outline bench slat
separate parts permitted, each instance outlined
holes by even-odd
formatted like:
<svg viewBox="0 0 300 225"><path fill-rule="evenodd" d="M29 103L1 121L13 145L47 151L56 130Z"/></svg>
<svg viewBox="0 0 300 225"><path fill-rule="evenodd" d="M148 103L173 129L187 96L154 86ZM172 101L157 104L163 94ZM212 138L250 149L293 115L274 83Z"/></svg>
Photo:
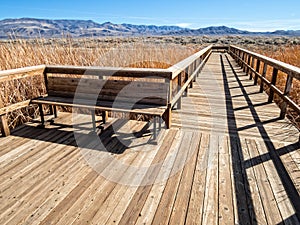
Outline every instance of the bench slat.
<svg viewBox="0 0 300 225"><path fill-rule="evenodd" d="M91 100L83 99L76 99L75 103L74 101L73 103L73 98L66 98L58 97L49 96L45 97L41 97L36 99L34 99L30 102L33 104L45 104L61 106L66 106L78 108L97 109L105 111L123 112L150 115L162 116L166 110L168 106L157 106L141 104L135 104L133 108L131 108L128 104L124 103L121 103L117 105L113 105L113 102L107 101L98 101L96 102Z"/></svg>

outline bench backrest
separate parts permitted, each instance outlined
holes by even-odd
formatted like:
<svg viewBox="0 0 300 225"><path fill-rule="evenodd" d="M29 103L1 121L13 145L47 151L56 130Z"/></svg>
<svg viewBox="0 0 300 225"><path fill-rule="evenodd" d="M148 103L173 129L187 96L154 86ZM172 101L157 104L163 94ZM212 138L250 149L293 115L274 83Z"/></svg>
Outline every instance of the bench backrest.
<svg viewBox="0 0 300 225"><path fill-rule="evenodd" d="M118 101L153 105L166 106L168 102L169 84L163 79L148 78L142 79L123 77L111 77L108 79L99 79L99 77L93 76L80 78L79 76L54 74L46 74L46 84L49 97L50 96L74 98L76 92L76 97L82 99L96 99L106 101Z"/></svg>

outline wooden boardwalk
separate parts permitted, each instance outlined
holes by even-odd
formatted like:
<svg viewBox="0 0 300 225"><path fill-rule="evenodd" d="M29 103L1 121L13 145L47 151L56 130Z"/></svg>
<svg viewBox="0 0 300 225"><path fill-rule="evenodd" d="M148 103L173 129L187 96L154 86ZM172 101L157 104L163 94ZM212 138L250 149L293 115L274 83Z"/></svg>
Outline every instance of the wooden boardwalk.
<svg viewBox="0 0 300 225"><path fill-rule="evenodd" d="M76 125L72 127L72 114L62 113L55 123L43 129L37 127L38 123L32 122L13 131L11 136L0 138L0 224L166 224L300 224L300 155L299 132L289 121L278 119L280 111L274 103L268 104L266 94L258 93L259 87L253 84L228 54L213 53L204 68L187 97L183 97L182 110L174 110L173 125L172 129L164 130L157 145L149 144L149 130L144 122L110 119L100 136L81 132L87 125L85 116L74 116ZM99 147L99 140L104 144Z"/></svg>

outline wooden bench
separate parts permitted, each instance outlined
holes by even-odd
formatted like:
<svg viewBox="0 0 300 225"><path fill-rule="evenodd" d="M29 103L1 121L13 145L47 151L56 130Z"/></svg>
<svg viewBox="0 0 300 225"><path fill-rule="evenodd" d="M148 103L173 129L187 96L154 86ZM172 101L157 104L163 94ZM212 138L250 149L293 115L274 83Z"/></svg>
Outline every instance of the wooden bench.
<svg viewBox="0 0 300 225"><path fill-rule="evenodd" d="M48 66L44 73L47 95L36 98L31 100L31 104L38 104L41 118L41 122L44 127L45 120L44 117L43 105L49 105L51 114L56 118L57 114L56 106L67 106L75 108L82 108L90 110L92 117L93 129L96 130L95 115L95 110L101 111L103 123L107 122L106 121L108 111L140 114L153 117L153 123L154 125L153 136L155 140L157 137L157 129L161 131L161 122L164 115L166 123L168 129L170 126L170 117L171 110L168 105L169 95L169 82L170 72L160 70L134 69L96 68L76 67ZM157 122L159 123L157 128Z"/></svg>

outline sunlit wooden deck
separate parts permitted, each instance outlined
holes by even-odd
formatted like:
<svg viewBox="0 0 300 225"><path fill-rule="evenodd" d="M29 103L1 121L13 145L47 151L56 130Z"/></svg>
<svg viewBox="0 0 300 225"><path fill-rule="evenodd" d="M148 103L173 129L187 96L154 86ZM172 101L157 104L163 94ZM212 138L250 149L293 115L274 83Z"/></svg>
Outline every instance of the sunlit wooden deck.
<svg viewBox="0 0 300 225"><path fill-rule="evenodd" d="M299 132L288 120L278 118L280 111L274 103L267 103L267 95L258 91L259 87L254 84L227 53L213 53L204 68L187 97L183 97L182 108L173 112L173 127L162 132L157 145L149 144L150 132L144 121L129 121L110 118L101 134L77 133L89 125L85 123L85 116L75 117L76 126L72 126L72 114L61 113L55 124L49 124L43 129L34 121L14 130L11 136L0 138L0 224L197 224L300 224L300 155ZM100 139L104 146L98 146Z"/></svg>

